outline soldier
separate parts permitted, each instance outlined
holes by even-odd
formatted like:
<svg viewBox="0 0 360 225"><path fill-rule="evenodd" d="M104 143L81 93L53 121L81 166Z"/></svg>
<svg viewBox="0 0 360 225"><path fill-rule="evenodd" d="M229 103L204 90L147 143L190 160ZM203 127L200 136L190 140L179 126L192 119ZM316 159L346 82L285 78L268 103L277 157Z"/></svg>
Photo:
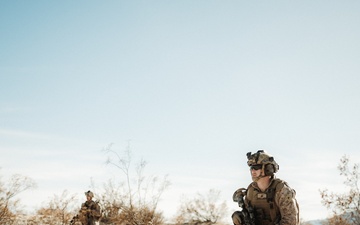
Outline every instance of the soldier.
<svg viewBox="0 0 360 225"><path fill-rule="evenodd" d="M299 209L297 201L295 197L296 192L283 180L276 178L274 174L278 171L279 167L273 157L268 154L263 150L260 150L253 154L251 152L247 153L247 163L250 168L250 173L253 181L246 190L245 195L245 208L248 207L251 209L251 217L253 217L253 223L244 222L244 213L237 211L232 214L232 218L234 225L245 225L249 224L262 225L299 225ZM237 201L243 192L244 188L240 188L233 194L233 200Z"/></svg>
<svg viewBox="0 0 360 225"><path fill-rule="evenodd" d="M85 203L82 203L81 208L79 215L79 218L82 224L83 225L95 225L95 222L99 220L101 216L100 207L98 203L92 200L92 199L94 196L94 194L90 191L85 192L85 193L87 200Z"/></svg>

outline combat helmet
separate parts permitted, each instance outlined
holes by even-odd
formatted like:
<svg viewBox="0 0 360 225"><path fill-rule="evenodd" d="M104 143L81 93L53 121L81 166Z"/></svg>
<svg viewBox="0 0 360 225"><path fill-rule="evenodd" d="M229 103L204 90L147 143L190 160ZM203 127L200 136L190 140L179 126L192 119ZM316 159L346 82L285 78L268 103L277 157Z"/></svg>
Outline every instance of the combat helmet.
<svg viewBox="0 0 360 225"><path fill-rule="evenodd" d="M94 195L90 190L86 192L85 191L85 195L90 197L93 198L94 196Z"/></svg>
<svg viewBox="0 0 360 225"><path fill-rule="evenodd" d="M250 152L247 153L247 159L248 159L247 163L249 167L256 165L262 165L262 168L264 172L265 176L272 176L279 170L279 166L271 155L270 155L263 150L258 150L257 152L253 154Z"/></svg>

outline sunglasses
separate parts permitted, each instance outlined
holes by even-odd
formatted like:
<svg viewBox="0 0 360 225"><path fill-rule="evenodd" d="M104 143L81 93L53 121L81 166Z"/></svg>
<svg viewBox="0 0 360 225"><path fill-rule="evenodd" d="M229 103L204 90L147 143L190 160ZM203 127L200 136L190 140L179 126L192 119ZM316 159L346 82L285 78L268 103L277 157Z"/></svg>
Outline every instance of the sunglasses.
<svg viewBox="0 0 360 225"><path fill-rule="evenodd" d="M250 170L258 170L262 169L262 165L260 164L256 164L258 165L252 165L250 166Z"/></svg>

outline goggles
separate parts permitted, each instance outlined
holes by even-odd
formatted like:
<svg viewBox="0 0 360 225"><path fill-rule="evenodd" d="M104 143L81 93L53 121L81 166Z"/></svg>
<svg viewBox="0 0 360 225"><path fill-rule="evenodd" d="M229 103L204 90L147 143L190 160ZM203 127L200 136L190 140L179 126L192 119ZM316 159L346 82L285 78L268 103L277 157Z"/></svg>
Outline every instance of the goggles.
<svg viewBox="0 0 360 225"><path fill-rule="evenodd" d="M257 165L252 165L250 166L250 170L258 170L262 169L262 165L260 164L255 164Z"/></svg>

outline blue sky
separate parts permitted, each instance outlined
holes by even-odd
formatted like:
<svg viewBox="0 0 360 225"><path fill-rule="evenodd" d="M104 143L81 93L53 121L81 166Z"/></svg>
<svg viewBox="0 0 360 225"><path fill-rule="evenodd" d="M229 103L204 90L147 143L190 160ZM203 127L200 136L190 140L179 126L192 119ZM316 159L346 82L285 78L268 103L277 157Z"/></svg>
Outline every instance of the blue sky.
<svg viewBox="0 0 360 225"><path fill-rule="evenodd" d="M360 104L360 31L360 3L356 1L341 2L335 1L92 1L0 1L0 131L1 173L6 175L18 173L32 177L38 184L38 188L23 195L23 205L38 206L49 197L66 189L82 196L83 191L88 189L91 178L99 182L111 177L104 163L106 156L100 151L110 143L114 143L113 150L125 150L129 139L134 156L148 161L147 172L159 175L168 174L172 184L160 205L168 217L176 214L177 203L183 194L188 195L206 191L212 188L219 189L230 210L237 208L231 200L232 192L239 187L247 186L250 181L245 154L258 149L265 149L274 156L280 165L279 177L287 180L297 192L303 219L324 218L329 214L320 202L319 189L342 190L342 180L335 169L342 155L349 155L353 162L359 162Z"/></svg>

